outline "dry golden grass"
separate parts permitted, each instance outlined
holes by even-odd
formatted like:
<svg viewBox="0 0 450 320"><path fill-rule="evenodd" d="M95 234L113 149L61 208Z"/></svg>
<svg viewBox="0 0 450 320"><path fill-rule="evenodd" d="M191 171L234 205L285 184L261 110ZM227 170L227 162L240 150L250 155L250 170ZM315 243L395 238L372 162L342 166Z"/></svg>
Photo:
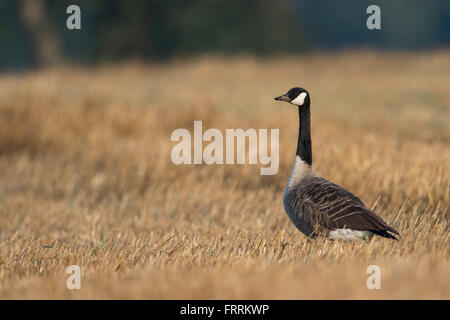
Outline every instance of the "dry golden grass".
<svg viewBox="0 0 450 320"><path fill-rule="evenodd" d="M212 57L160 65L125 64L94 69L65 68L20 75L0 75L0 298L290 298L407 298L450 298L449 264L450 110L450 51L425 53L402 53L352 52L263 60L246 57L232 59ZM283 211L282 193L294 159L297 135L297 111L285 104L275 103L272 98L297 85L307 88L312 96L312 136L315 167L319 174L351 190L402 233L400 242L375 237L371 242L312 241L307 239L294 228ZM172 165L170 133L177 128L193 129L193 120L203 120L203 128L280 128L280 171L274 176L259 176L259 166ZM66 290L65 268L73 263L82 267L82 290ZM371 263L381 267L381 290L368 290L366 269Z"/></svg>

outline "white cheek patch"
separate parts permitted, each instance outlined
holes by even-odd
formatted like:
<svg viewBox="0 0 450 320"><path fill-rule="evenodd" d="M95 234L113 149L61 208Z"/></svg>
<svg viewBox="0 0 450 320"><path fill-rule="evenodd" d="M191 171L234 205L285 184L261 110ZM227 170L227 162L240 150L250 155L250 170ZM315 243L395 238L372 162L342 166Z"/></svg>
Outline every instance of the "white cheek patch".
<svg viewBox="0 0 450 320"><path fill-rule="evenodd" d="M302 93L298 95L295 99L290 102L292 104L294 104L298 106L302 106L307 95L307 93L306 92L302 92Z"/></svg>

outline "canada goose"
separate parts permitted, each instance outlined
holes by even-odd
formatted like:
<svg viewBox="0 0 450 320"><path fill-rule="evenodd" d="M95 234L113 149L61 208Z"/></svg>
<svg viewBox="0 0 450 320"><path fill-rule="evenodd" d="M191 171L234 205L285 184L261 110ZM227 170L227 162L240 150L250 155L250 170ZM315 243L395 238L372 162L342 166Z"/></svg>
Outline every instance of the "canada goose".
<svg viewBox="0 0 450 320"><path fill-rule="evenodd" d="M312 166L312 156L310 126L310 95L305 89L296 87L291 89L285 94L274 99L278 101L284 101L298 106L299 114L299 132L296 156L292 171L286 186L283 197L284 209L295 226L306 236L314 238L320 234L332 239L354 240L368 238L374 235L397 240L397 238L388 232L399 235L398 231L387 225L385 221L364 205L360 199L345 189L318 176Z"/></svg>

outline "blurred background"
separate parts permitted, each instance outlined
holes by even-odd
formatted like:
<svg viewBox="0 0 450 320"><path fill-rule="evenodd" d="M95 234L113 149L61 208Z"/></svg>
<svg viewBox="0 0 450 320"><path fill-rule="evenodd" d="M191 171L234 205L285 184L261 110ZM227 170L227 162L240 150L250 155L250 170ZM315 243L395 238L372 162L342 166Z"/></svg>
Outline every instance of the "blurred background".
<svg viewBox="0 0 450 320"><path fill-rule="evenodd" d="M339 0L302 1L286 0L187 0L157 1L117 0L0 0L0 298L67 298L272 299L286 298L301 299L450 299L450 217L450 0ZM298 130L297 110L272 99L294 86L302 86L310 92L314 167L320 175L346 188L372 208L403 235L399 242L377 239L371 242L311 242L297 231L283 210L282 197L295 155ZM170 159L175 142L169 140L174 129L185 128L192 132L194 120L202 120L203 129L279 128L279 173L261 177L259 165L175 165ZM83 273L82 290L66 290L66 266L81 265ZM366 289L367 264L379 265L383 273L382 290ZM81 30L66 29L67 8L76 3L81 9ZM375 4L381 8L381 30L367 30L367 6Z"/></svg>
<svg viewBox="0 0 450 320"><path fill-rule="evenodd" d="M404 0L391 1L343 0L304 1L286 0L255 0L239 1L217 0L128 1L114 0L0 0L0 70L22 70L39 66L57 64L64 62L94 64L104 61L111 62L132 58L152 61L202 54L233 54L248 53L261 56L276 54L296 54L318 49L337 49L351 47L371 47L387 49L418 49L448 46L450 42L450 2L445 0L414 1ZM365 26L367 16L366 9L371 3L382 7L382 30L368 30ZM82 30L73 31L66 28L66 8L72 4L80 5L82 15Z"/></svg>

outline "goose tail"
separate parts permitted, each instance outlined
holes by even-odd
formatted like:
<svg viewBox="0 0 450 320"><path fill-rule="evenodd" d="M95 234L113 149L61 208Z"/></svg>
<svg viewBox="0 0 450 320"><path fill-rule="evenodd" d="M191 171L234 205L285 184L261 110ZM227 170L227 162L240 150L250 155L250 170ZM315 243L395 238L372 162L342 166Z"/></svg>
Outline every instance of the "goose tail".
<svg viewBox="0 0 450 320"><path fill-rule="evenodd" d="M393 234L399 235L400 235L398 231L391 227L387 226L388 227L384 230L371 230L371 232L379 236L386 238L393 239L397 241L398 241L398 238L395 236ZM388 232L392 232L390 233Z"/></svg>

